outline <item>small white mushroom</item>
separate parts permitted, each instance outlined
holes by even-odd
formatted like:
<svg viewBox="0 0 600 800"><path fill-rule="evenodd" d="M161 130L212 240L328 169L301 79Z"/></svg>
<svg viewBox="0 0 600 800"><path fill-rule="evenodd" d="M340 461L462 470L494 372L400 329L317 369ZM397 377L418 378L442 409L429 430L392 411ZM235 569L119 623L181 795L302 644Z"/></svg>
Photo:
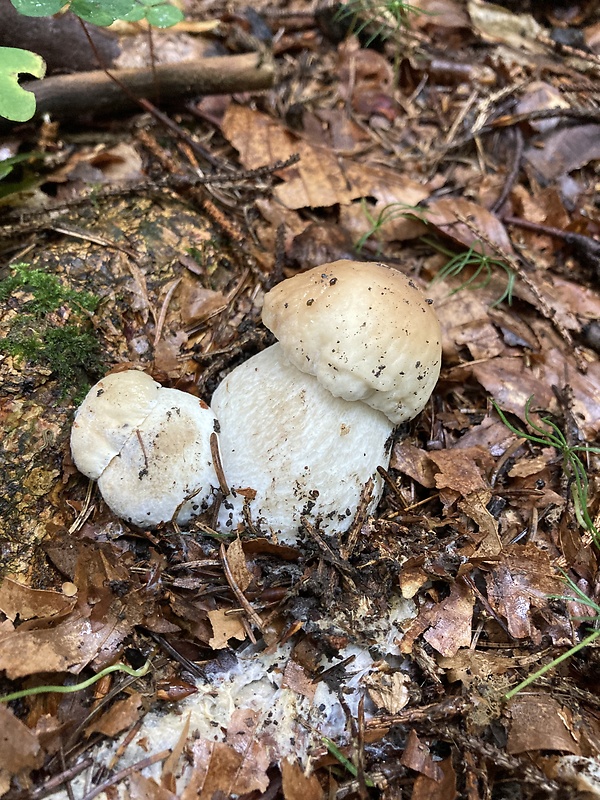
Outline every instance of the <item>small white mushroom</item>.
<svg viewBox="0 0 600 800"><path fill-rule="evenodd" d="M90 390L76 414L71 435L71 448L74 461L79 470L91 478L96 479L104 500L114 513L140 527L154 527L174 519L182 525L210 506L215 489L220 485L212 461L210 440L217 427L216 417L204 402L189 394L178 390L164 388L142 371L129 370L106 376Z"/></svg>
<svg viewBox="0 0 600 800"><path fill-rule="evenodd" d="M217 389L211 403L221 425L220 448L224 471L234 495L224 501L219 524L234 529L241 520L244 498L254 521L286 541L295 541L303 516L329 534L348 529L356 512L365 482L374 477L371 511L381 498L382 484L376 468L389 466L390 436L395 425L415 416L423 409L438 379L441 361L441 339L438 318L417 287L401 273L380 263L340 261L307 271L279 284L265 297L263 320L281 341L234 370Z"/></svg>

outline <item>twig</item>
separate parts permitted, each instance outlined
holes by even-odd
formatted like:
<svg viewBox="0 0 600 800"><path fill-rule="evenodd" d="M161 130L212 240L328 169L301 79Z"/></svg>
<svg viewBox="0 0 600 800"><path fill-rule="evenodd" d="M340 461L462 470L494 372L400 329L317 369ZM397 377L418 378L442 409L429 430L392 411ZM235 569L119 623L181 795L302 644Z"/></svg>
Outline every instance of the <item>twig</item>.
<svg viewBox="0 0 600 800"><path fill-rule="evenodd" d="M373 495L374 481L371 476L362 489L357 509L351 526L348 532L346 544L340 547L340 552L343 558L347 561L351 556L355 548L363 525L366 519L367 513L367 509L372 499Z"/></svg>
<svg viewBox="0 0 600 800"><path fill-rule="evenodd" d="M227 559L227 555L225 547L221 542L220 551L220 555L227 581L234 594L242 607L250 619L262 634L264 631L264 626L260 617L249 602L236 582Z"/></svg>
<svg viewBox="0 0 600 800"><path fill-rule="evenodd" d="M69 781L90 767L94 764L93 758L88 758L80 762L49 779L42 785L32 790L28 796L30 800L39 800L47 795L52 793L63 784Z"/></svg>
<svg viewBox="0 0 600 800"><path fill-rule="evenodd" d="M167 749L146 758L132 765L121 770L94 788L83 797L82 800L92 800L100 794L104 792L108 789L136 772L138 772L158 762L166 759L171 754L171 750Z"/></svg>
<svg viewBox="0 0 600 800"><path fill-rule="evenodd" d="M523 154L524 143L523 134L519 128L513 129L514 145L514 155L510 170L507 175L501 193L490 209L491 213L496 213L501 210L517 180L521 166L521 162Z"/></svg>
<svg viewBox="0 0 600 800"><path fill-rule="evenodd" d="M267 89L273 85L276 75L272 62L255 53L247 53L239 55L218 56L181 64L156 65L155 72L151 67L139 69L112 70L109 76L102 70L55 76L39 81L29 82L23 86L36 96L36 120L48 115L60 121L74 120L86 115L113 115L134 111L140 98L147 97L156 100L158 92L163 103L177 104L186 98L209 94L220 94ZM126 87L128 94L124 92L122 87ZM115 77L120 85L114 82Z"/></svg>
<svg viewBox="0 0 600 800"><path fill-rule="evenodd" d="M220 455L217 432L212 432L210 436L210 447L213 464L219 483L220 490L225 498L230 494L230 490L224 472Z"/></svg>

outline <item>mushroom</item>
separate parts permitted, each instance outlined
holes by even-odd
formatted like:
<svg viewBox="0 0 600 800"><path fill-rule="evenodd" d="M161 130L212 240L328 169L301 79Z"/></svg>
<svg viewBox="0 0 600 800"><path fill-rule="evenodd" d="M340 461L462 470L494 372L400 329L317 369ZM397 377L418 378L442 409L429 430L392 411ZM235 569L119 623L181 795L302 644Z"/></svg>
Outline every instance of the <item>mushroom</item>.
<svg viewBox="0 0 600 800"><path fill-rule="evenodd" d="M211 405L219 420L221 460L232 494L224 503L219 516L220 527L234 528L242 521L245 502L253 521L285 541L296 541L303 517L327 533L347 531L359 506L364 486L371 477L374 482L368 513L375 509L384 488L376 467L389 465L391 434L396 425L417 415L424 407L437 381L441 363L441 338L438 320L431 306L414 283L398 271L383 264L342 260L309 270L280 283L264 297L263 320L280 341L235 369L217 388Z"/></svg>
<svg viewBox="0 0 600 800"><path fill-rule="evenodd" d="M134 369L108 375L92 387L76 413L71 434L71 449L74 462L81 472L97 481L104 500L114 513L138 526L151 528L172 520L183 525L210 505L215 490L219 485L211 454L211 435L216 435L218 424L214 414L205 403L192 395L175 389L164 388L145 373Z"/></svg>

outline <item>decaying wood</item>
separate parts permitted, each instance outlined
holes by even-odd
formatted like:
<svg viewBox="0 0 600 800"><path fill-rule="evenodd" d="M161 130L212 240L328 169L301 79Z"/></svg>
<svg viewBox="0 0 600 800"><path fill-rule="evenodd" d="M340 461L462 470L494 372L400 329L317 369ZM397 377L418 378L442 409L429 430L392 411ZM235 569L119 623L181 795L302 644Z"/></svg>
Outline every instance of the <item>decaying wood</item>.
<svg viewBox="0 0 600 800"><path fill-rule="evenodd" d="M262 90L271 87L277 78L274 63L262 54L254 53L208 58L187 63L161 65L139 69L111 70L111 74L136 98L146 98L170 107L192 97L213 94ZM36 120L48 115L55 120L69 121L89 116L101 116L125 113L136 109L136 103L117 83L102 70L68 75L63 75L29 83L24 86L35 94L37 103Z"/></svg>

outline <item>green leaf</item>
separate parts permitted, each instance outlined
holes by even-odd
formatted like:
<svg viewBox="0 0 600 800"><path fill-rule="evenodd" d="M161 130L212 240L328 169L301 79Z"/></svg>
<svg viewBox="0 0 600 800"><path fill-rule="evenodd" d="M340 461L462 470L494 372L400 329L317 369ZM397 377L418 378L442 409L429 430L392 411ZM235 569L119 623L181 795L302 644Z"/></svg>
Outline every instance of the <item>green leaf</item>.
<svg viewBox="0 0 600 800"><path fill-rule="evenodd" d="M43 158L43 153L25 153L12 156L0 161L0 181L2 180L11 173L15 165L21 163Z"/></svg>
<svg viewBox="0 0 600 800"><path fill-rule="evenodd" d="M150 7L146 12L146 18L150 24L156 27L163 28L171 27L184 19L183 13L177 8L167 4Z"/></svg>
<svg viewBox="0 0 600 800"><path fill-rule="evenodd" d="M45 62L41 57L29 51L15 48L0 47L0 115L12 121L23 122L31 118L35 112L36 100L33 93L22 88L18 82L18 75L23 74L29 74L37 78L42 78L46 70Z"/></svg>
<svg viewBox="0 0 600 800"><path fill-rule="evenodd" d="M129 13L120 18L127 22L136 22L140 21L145 18L145 11L144 7L140 5L136 5Z"/></svg>
<svg viewBox="0 0 600 800"><path fill-rule="evenodd" d="M65 6L68 0L11 0L12 4L19 13L25 16L36 17L50 16L59 12L63 6Z"/></svg>
<svg viewBox="0 0 600 800"><path fill-rule="evenodd" d="M72 0L70 10L82 19L93 24L104 27L112 24L116 19L121 19L132 11L135 6L135 0Z"/></svg>

